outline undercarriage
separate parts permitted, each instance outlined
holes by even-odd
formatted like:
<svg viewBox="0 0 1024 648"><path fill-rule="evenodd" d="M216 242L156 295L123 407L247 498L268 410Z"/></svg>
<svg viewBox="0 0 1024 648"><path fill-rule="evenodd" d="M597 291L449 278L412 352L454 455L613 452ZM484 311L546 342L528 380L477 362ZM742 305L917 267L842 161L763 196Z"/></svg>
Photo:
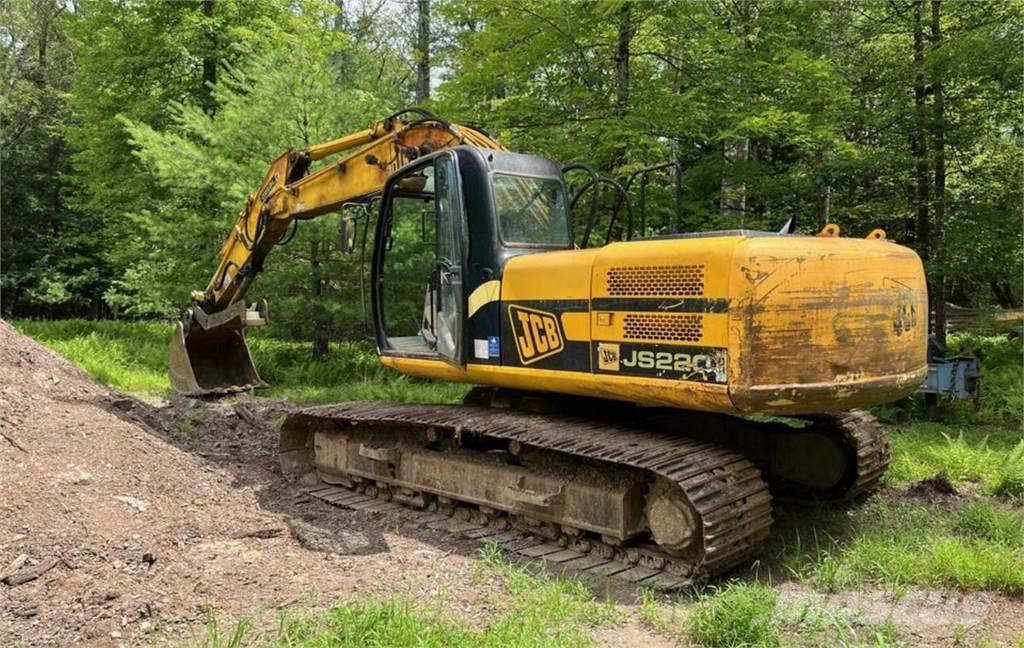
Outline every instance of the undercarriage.
<svg viewBox="0 0 1024 648"><path fill-rule="evenodd" d="M289 416L282 425L281 461L284 472L314 495L336 503L373 498L472 523L477 533L511 541L529 536L578 565L607 564L652 585L678 586L721 574L754 558L771 532L772 516L770 488L828 497L854 497L875 485L888 464L888 443L882 428L865 412L812 416L799 428L787 422L754 422L739 418L651 408L630 408L618 403L476 389L461 406L356 402L304 410Z"/></svg>

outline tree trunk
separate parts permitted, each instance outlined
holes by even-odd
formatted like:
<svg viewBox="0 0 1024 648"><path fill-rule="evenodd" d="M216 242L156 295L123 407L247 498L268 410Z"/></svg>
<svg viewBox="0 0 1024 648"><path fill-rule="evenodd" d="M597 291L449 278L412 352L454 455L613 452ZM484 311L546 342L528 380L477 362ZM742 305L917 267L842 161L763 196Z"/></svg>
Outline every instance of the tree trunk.
<svg viewBox="0 0 1024 648"><path fill-rule="evenodd" d="M430 98L430 60L431 38L430 0L417 0L417 36L415 48L416 64L416 76L415 99L416 103L422 103Z"/></svg>
<svg viewBox="0 0 1024 648"><path fill-rule="evenodd" d="M731 179L728 167L732 164L747 162L750 141L746 139L739 140L728 140L723 143L724 148L723 153L725 162L727 167L721 182L720 210L724 216L739 215L741 219L745 217L746 207L746 186L742 183L735 182Z"/></svg>
<svg viewBox="0 0 1024 648"><path fill-rule="evenodd" d="M990 287L998 305L1003 308L1020 308L1022 304L1022 300L1014 294L1014 291L1006 280L990 281Z"/></svg>
<svg viewBox="0 0 1024 648"><path fill-rule="evenodd" d="M312 312L313 327L312 356L313 361L322 361L327 358L329 351L329 344L326 333L326 326L322 315L323 287L324 283L321 273L320 241L315 239L311 243L310 251L311 283L313 299Z"/></svg>
<svg viewBox="0 0 1024 648"><path fill-rule="evenodd" d="M943 69L939 66L934 70L935 77L932 83L933 96L934 138L934 193L935 197L933 234L935 241L936 272L934 281L935 285L935 332L937 340L942 346L946 346L946 300L943 240L946 171L945 166L945 118ZM931 5L932 13L931 36L933 50L941 46L942 37L940 16L941 10L941 0L932 0Z"/></svg>
<svg viewBox="0 0 1024 648"><path fill-rule="evenodd" d="M831 189L831 185L826 182L819 186L816 204L816 222L818 231L822 230L830 221Z"/></svg>
<svg viewBox="0 0 1024 648"><path fill-rule="evenodd" d="M215 0L203 0L202 11L205 21L205 26L208 35L207 50L202 62L203 70L202 82L203 86L201 94L207 114L213 114L216 109L211 87L217 82L217 36L213 20Z"/></svg>
<svg viewBox="0 0 1024 648"><path fill-rule="evenodd" d="M615 73L615 115L620 119L626 116L629 110L629 106L631 86L631 74L630 49L635 30L632 20L632 6L630 2L625 2L620 9L617 44L614 57ZM624 142L615 148L610 171L614 174L616 170L626 164L626 147Z"/></svg>
<svg viewBox="0 0 1024 648"><path fill-rule="evenodd" d="M616 93L615 114L620 117L625 115L628 108L630 92L630 50L631 42L635 32L631 19L631 2L626 2L621 6L617 46L615 57L616 83Z"/></svg>
<svg viewBox="0 0 1024 648"><path fill-rule="evenodd" d="M830 174L826 173L826 157L824 151L818 150L815 157L818 179L818 184L816 202L816 220L817 230L821 231L830 221L830 214L832 190ZM843 20L844 16L849 10L847 6L837 2L829 4L829 29L827 43L827 52L829 57L835 57L838 46L839 36L836 26Z"/></svg>
<svg viewBox="0 0 1024 648"><path fill-rule="evenodd" d="M334 3L338 13L334 16L333 28L336 31L344 31L346 27L345 0L334 0Z"/></svg>
<svg viewBox="0 0 1024 648"><path fill-rule="evenodd" d="M915 240L917 251L923 261L928 262L930 255L930 230L929 213L930 187L928 151L926 145L927 123L924 61L923 0L915 0L913 7L913 60L915 73L914 84L914 97L915 109L911 140L911 149L915 164L916 192L916 235ZM932 286L929 286L930 301L933 306L936 298ZM931 331L931 318L929 317L929 330Z"/></svg>
<svg viewBox="0 0 1024 648"><path fill-rule="evenodd" d="M732 164L749 162L752 143L750 139L745 138L740 140L727 140L723 142L724 171L720 186L720 212L725 216L740 216L739 226L744 227L748 201L746 183L734 181L735 173L729 169ZM752 60L756 55L756 45L753 35L753 28L759 17L759 8L755 2L739 2L733 4L731 10L735 24L735 32L742 37L747 54Z"/></svg>

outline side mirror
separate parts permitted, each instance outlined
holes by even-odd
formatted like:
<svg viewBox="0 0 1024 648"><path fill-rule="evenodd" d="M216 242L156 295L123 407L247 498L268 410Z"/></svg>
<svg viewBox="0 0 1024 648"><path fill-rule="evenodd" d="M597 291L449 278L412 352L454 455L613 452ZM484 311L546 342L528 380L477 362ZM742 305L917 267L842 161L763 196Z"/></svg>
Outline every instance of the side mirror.
<svg viewBox="0 0 1024 648"><path fill-rule="evenodd" d="M355 217L342 217L339 222L339 248L342 254L350 254L354 251L356 244L357 223Z"/></svg>

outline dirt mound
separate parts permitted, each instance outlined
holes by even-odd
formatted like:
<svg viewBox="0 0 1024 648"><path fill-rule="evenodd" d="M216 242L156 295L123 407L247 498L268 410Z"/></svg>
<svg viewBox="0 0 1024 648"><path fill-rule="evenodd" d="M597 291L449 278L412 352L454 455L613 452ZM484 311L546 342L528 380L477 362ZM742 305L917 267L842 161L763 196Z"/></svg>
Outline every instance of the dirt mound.
<svg viewBox="0 0 1024 648"><path fill-rule="evenodd" d="M260 611L272 625L274 610L288 606L316 607L361 593L402 594L424 601L445 590L455 612L494 594L473 579L473 560L442 543L438 535L405 528L401 516L381 516L332 508L306 499L281 478L276 461L276 423L291 407L289 403L251 399L210 402L183 399L151 405L95 384L79 369L0 321L0 540L0 645L144 645L180 641L199 634L212 613L222 625ZM310 548L296 540L293 528L316 528L322 536L347 539Z"/></svg>
<svg viewBox="0 0 1024 648"><path fill-rule="evenodd" d="M913 496L928 499L939 497L955 497L959 496L958 490L945 473L940 472L932 477L914 483L908 489L908 493Z"/></svg>

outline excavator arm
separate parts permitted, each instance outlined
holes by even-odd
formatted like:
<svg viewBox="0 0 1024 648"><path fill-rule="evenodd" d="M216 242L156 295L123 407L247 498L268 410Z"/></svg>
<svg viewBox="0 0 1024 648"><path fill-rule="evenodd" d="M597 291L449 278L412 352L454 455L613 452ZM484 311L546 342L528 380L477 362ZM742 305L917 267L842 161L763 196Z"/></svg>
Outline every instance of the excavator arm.
<svg viewBox="0 0 1024 648"><path fill-rule="evenodd" d="M205 290L192 292L192 305L177 324L170 346L170 375L173 388L184 395L224 394L262 386L244 338L243 327L267 324L266 301L247 308L244 299L250 285L263 267L267 255L286 235L293 222L339 211L345 203L364 202L381 192L389 175L422 155L461 144L504 150L503 146L478 129L465 125L450 123L420 109L407 109L375 122L369 128L304 150L290 150L274 161L257 190L250 195L220 250L218 267ZM344 153L312 173L308 173L314 162Z"/></svg>

